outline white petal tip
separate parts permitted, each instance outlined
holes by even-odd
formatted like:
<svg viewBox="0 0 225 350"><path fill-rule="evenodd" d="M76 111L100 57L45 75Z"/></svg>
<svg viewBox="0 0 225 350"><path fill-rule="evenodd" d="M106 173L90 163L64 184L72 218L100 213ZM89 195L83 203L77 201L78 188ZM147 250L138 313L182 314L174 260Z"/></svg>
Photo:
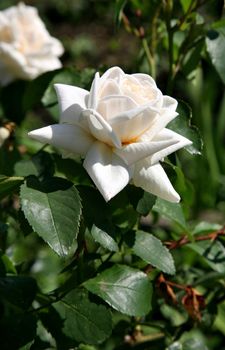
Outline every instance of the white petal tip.
<svg viewBox="0 0 225 350"><path fill-rule="evenodd" d="M28 136L31 137L31 138L41 142L48 142L52 137L52 131L50 126L42 128L39 129L36 129L32 131L28 132Z"/></svg>

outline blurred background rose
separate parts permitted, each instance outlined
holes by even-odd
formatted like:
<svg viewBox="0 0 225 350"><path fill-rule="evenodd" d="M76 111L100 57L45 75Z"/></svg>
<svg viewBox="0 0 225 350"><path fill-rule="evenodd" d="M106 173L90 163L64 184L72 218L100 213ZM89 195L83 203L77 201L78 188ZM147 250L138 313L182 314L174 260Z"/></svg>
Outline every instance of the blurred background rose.
<svg viewBox="0 0 225 350"><path fill-rule="evenodd" d="M17 6L12 6L0 12L0 79L2 86L7 84L15 79L21 79L30 80L45 72L60 68L62 65L58 57L62 55L64 50L62 45L59 40L51 36L48 32L35 7L27 6L20 2Z"/></svg>

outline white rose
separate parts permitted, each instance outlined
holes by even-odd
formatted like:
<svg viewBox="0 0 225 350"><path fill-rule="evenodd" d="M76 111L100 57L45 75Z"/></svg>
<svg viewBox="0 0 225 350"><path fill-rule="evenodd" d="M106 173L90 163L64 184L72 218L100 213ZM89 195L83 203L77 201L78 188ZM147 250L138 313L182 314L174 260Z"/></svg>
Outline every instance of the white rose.
<svg viewBox="0 0 225 350"><path fill-rule="evenodd" d="M168 96L163 96L161 92L157 87L155 81L149 76L145 74L125 74L119 67L113 67L105 72L100 79L97 72L90 91L90 92L78 87L60 84L55 85L59 101L61 112L60 124L56 124L32 131L28 135L35 139L62 149L63 156L68 157L78 154L84 158L84 167L107 202L124 188L131 180L134 184L155 195L172 202L177 202L181 199L172 186L165 172L159 162L167 155L191 143L189 140L165 127L169 122L177 116L176 109L178 101Z"/></svg>
<svg viewBox="0 0 225 350"><path fill-rule="evenodd" d="M62 54L64 50L59 40L50 36L44 24L38 15L37 9L20 3L16 6L13 6L0 12L0 81L2 85L6 85L13 80L18 78L27 80L32 79L45 72L60 68L61 67L61 63L58 58Z"/></svg>

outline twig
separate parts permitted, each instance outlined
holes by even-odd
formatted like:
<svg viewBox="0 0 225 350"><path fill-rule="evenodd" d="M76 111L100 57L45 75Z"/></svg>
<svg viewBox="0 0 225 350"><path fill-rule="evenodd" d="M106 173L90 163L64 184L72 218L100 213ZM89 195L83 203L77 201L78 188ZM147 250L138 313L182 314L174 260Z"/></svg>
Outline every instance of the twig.
<svg viewBox="0 0 225 350"><path fill-rule="evenodd" d="M222 229L212 232L208 234L195 237L193 241L189 239L187 235L185 235L178 240L172 241L168 241L164 242L165 246L166 244L169 250L170 248L170 250L178 248L189 243L195 242L198 241L210 240L214 241L219 236L225 236L225 225Z"/></svg>

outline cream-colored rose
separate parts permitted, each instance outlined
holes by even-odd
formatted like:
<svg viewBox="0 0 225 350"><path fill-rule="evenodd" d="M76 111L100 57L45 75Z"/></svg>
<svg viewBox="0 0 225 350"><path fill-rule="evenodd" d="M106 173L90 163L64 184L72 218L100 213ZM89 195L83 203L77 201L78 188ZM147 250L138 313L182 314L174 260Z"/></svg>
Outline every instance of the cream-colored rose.
<svg viewBox="0 0 225 350"><path fill-rule="evenodd" d="M36 8L24 5L23 3L19 3L17 6L13 6L2 11L0 11L0 84L5 85L15 79L21 79L30 80L45 72L60 68L61 67L61 63L58 57L61 56L64 50L62 45L58 39L51 37L39 16Z"/></svg>
<svg viewBox="0 0 225 350"><path fill-rule="evenodd" d="M155 81L149 76L145 74L125 74L119 67L113 67L104 73L102 77L97 73L93 82L90 92L81 88L67 85L59 84L55 86L59 101L61 112L60 124L56 124L32 131L28 135L42 142L61 148L63 156L68 157L78 154L84 159L84 167L107 202L119 192L131 181L136 185L155 195L172 202L177 202L181 199L172 186L160 162L169 154L191 143L188 139L166 128L167 124L178 115L176 111L177 101L169 96L164 96L157 87Z"/></svg>

